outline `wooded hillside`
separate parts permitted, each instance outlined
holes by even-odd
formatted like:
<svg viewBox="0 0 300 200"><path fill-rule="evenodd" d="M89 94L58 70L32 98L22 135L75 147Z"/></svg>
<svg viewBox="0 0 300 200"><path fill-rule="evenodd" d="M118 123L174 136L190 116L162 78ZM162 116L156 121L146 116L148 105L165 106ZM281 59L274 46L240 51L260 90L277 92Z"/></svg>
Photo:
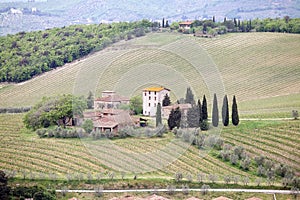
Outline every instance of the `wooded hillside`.
<svg viewBox="0 0 300 200"><path fill-rule="evenodd" d="M60 28L56 28L43 31L31 32L21 32L15 35L9 35L4 37L0 37L1 48L0 51L0 82L22 82L42 73L71 62L89 54L94 51L98 51L113 43L123 39L128 40L145 35L149 30L148 28L153 24L148 21L145 20L137 22L129 23L125 22L108 24L90 25L78 25Z"/></svg>

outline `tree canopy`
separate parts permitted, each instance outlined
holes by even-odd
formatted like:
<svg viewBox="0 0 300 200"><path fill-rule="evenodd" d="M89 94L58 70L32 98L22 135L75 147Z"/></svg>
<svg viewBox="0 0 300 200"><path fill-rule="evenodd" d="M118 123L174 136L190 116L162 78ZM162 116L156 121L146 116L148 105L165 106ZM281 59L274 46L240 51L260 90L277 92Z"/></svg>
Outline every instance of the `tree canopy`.
<svg viewBox="0 0 300 200"><path fill-rule="evenodd" d="M216 94L214 94L213 103L212 118L212 123L214 127L218 127L219 120L219 116L218 105L217 98Z"/></svg>
<svg viewBox="0 0 300 200"><path fill-rule="evenodd" d="M191 88L189 87L188 86L186 93L185 103L195 104L194 95Z"/></svg>
<svg viewBox="0 0 300 200"><path fill-rule="evenodd" d="M228 103L228 99L226 94L223 99L222 114L222 121L224 126L228 126L229 122L229 114Z"/></svg>
<svg viewBox="0 0 300 200"><path fill-rule="evenodd" d="M233 96L232 111L232 124L236 126L239 124L239 117L237 105L236 98L237 97Z"/></svg>
<svg viewBox="0 0 300 200"><path fill-rule="evenodd" d="M92 52L101 50L109 45L118 41L142 36L151 29L152 23L146 20L135 22L124 22L108 24L78 25L74 25L67 27L48 29L43 31L27 32L21 32L17 34L0 37L1 48L0 55L0 82L21 82L30 79L35 76L43 73L85 56Z"/></svg>
<svg viewBox="0 0 300 200"><path fill-rule="evenodd" d="M44 128L48 127L52 125L56 125L60 126L62 125L65 127L73 117L82 116L83 111L87 108L87 103L84 97L78 97L68 94L70 95L61 95L54 97L44 97L41 102L37 104L25 115L24 120L26 127L35 130L39 128Z"/></svg>
<svg viewBox="0 0 300 200"><path fill-rule="evenodd" d="M167 93L164 97L162 104L164 104L161 106L168 106L172 103L171 102L170 98Z"/></svg>
<svg viewBox="0 0 300 200"><path fill-rule="evenodd" d="M131 110L135 113L133 114L142 114L143 110L143 101L141 96L139 95L135 96L130 99L130 105L129 105Z"/></svg>
<svg viewBox="0 0 300 200"><path fill-rule="evenodd" d="M181 117L181 112L179 107L175 108L177 109L172 109L168 119L168 125L170 130L171 130L176 127L178 128L180 127Z"/></svg>

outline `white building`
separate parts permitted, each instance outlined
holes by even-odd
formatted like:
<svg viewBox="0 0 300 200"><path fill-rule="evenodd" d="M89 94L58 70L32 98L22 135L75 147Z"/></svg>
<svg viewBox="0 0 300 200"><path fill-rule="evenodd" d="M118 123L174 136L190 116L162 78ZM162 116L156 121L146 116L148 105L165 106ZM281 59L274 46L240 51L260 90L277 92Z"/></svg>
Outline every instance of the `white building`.
<svg viewBox="0 0 300 200"><path fill-rule="evenodd" d="M170 96L170 90L166 88L162 87L152 87L148 88L145 88L143 91L143 115L148 116L155 116L156 114L157 106L159 102L162 106L162 102L166 94L169 96Z"/></svg>

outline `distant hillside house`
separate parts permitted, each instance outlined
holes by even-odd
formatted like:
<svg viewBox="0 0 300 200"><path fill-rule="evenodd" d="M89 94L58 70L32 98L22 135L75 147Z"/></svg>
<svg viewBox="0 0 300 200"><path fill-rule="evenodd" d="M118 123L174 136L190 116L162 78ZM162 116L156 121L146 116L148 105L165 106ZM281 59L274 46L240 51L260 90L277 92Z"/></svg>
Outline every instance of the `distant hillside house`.
<svg viewBox="0 0 300 200"><path fill-rule="evenodd" d="M192 108L192 105L190 104L173 104L175 105L166 106L162 107L162 117L165 118L169 118L169 116L171 112L172 109L174 109L174 110L179 107L179 108L181 112L182 113L186 115L188 110L188 109Z"/></svg>
<svg viewBox="0 0 300 200"><path fill-rule="evenodd" d="M101 97L94 100L94 109L98 110L105 109L118 109L121 104L126 104L128 105L130 101L130 99L126 97L118 95L113 91L103 91Z"/></svg>
<svg viewBox="0 0 300 200"><path fill-rule="evenodd" d="M187 30L191 28L192 21L191 23L191 21L188 21L184 22L180 22L179 25L180 28L185 29Z"/></svg>
<svg viewBox="0 0 300 200"><path fill-rule="evenodd" d="M166 88L162 87L148 87L150 88L145 88L143 91L143 115L148 116L155 116L156 114L157 106L159 102L162 106L162 103L163 100L166 93L169 97L170 95L170 90Z"/></svg>

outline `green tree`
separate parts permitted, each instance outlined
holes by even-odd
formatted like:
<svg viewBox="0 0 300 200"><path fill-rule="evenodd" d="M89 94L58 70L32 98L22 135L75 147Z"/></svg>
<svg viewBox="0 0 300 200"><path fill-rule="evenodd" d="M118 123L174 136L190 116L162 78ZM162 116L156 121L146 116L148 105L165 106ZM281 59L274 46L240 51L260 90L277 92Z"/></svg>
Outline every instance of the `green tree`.
<svg viewBox="0 0 300 200"><path fill-rule="evenodd" d="M94 97L92 92L90 90L87 98L87 108L89 109L93 109L94 105Z"/></svg>
<svg viewBox="0 0 300 200"><path fill-rule="evenodd" d="M10 199L9 196L10 191L10 187L8 187L7 182L8 184L8 179L5 173L3 173L5 172L0 170L0 199L2 200L6 200Z"/></svg>
<svg viewBox="0 0 300 200"><path fill-rule="evenodd" d="M173 109L171 110L168 120L168 125L170 130L171 130L176 127L178 128L180 127L181 117L181 112L178 106L175 110Z"/></svg>
<svg viewBox="0 0 300 200"><path fill-rule="evenodd" d="M91 133L94 127L93 122L92 120L88 119L84 121L82 125L82 127L85 131L87 133Z"/></svg>
<svg viewBox="0 0 300 200"><path fill-rule="evenodd" d="M141 96L139 95L135 96L130 99L130 109L135 113L133 114L139 115L137 114L142 114L143 108L143 101Z"/></svg>
<svg viewBox="0 0 300 200"><path fill-rule="evenodd" d="M222 114L222 121L224 126L228 126L229 122L229 114L228 103L228 99L226 94L223 99Z"/></svg>
<svg viewBox="0 0 300 200"><path fill-rule="evenodd" d="M188 103L193 105L194 103L195 105L194 95L190 87L188 87L186 93L185 103Z"/></svg>
<svg viewBox="0 0 300 200"><path fill-rule="evenodd" d="M233 125L237 126L239 123L239 117L237 105L236 98L234 94L233 98L232 109L232 121Z"/></svg>
<svg viewBox="0 0 300 200"><path fill-rule="evenodd" d="M203 120L207 120L208 118L207 105L207 101L205 95L203 96L202 105L202 112Z"/></svg>
<svg viewBox="0 0 300 200"><path fill-rule="evenodd" d="M214 94L213 103L212 118L212 123L214 127L218 127L219 120L219 116L218 105L217 98L216 94Z"/></svg>
<svg viewBox="0 0 300 200"><path fill-rule="evenodd" d="M171 103L170 98L167 93L164 97L162 104L162 106L169 106Z"/></svg>
<svg viewBox="0 0 300 200"><path fill-rule="evenodd" d="M159 102L157 106L156 117L156 127L159 127L157 126L162 125L162 121L161 110L161 105Z"/></svg>
<svg viewBox="0 0 300 200"><path fill-rule="evenodd" d="M199 98L197 104L199 116L199 123L198 121L199 125L199 127L202 122L203 120L202 108L200 99Z"/></svg>
<svg viewBox="0 0 300 200"><path fill-rule="evenodd" d="M199 127L199 111L198 106L194 105L192 107L188 109L187 114L187 121L188 127L192 128Z"/></svg>
<svg viewBox="0 0 300 200"><path fill-rule="evenodd" d="M43 100L36 105L25 115L24 120L26 127L35 130L39 128L47 127L51 125L56 125L60 126L63 125L64 127L75 117L82 116L83 111L87 108L86 100L82 97L78 97L68 94L70 95L61 95L54 97L48 98L44 97Z"/></svg>

